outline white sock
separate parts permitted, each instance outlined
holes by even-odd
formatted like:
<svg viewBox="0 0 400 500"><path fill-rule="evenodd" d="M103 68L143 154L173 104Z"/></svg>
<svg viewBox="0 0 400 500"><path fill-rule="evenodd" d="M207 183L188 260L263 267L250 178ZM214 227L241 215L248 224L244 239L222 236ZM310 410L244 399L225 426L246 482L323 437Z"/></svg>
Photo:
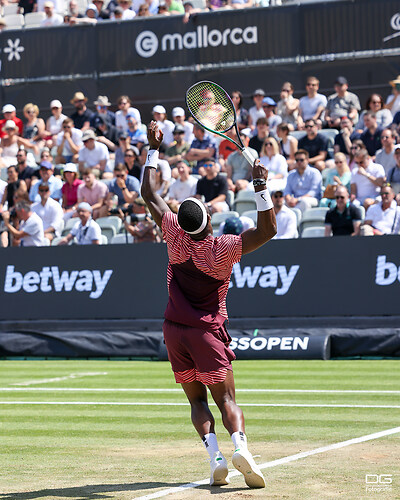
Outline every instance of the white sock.
<svg viewBox="0 0 400 500"><path fill-rule="evenodd" d="M212 457L213 459L214 454L219 451L217 440L215 433L210 433L205 435L204 435L202 439L204 445L211 459Z"/></svg>
<svg viewBox="0 0 400 500"><path fill-rule="evenodd" d="M245 433L241 431L237 431L232 434L231 437L232 440L235 448L235 451L239 449L247 449L247 439Z"/></svg>

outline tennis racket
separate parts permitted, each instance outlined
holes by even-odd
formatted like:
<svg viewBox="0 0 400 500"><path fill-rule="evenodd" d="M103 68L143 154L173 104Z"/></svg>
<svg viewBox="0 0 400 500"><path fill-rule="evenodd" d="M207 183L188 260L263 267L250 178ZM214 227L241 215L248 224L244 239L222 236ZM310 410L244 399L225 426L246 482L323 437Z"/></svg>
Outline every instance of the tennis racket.
<svg viewBox="0 0 400 500"><path fill-rule="evenodd" d="M191 114L198 124L208 131L226 139L233 143L239 150L252 167L256 159L248 148L245 148L239 134L236 117L236 113L233 102L227 92L219 85L210 81L200 81L189 88L186 93L186 104ZM224 134L235 126L236 133L238 138L238 142Z"/></svg>

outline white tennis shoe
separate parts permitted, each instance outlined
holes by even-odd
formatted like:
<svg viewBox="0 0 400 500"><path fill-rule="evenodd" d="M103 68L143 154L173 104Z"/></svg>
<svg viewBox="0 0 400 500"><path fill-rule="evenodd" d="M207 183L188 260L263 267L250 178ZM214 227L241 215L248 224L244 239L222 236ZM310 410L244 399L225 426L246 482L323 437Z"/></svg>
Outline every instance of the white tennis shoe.
<svg viewBox="0 0 400 500"><path fill-rule="evenodd" d="M210 481L210 486L220 486L229 484L228 473L228 467L227 462L225 458L221 452L216 452L213 457L210 461L211 470Z"/></svg>
<svg viewBox="0 0 400 500"><path fill-rule="evenodd" d="M263 475L261 471L255 462L251 454L248 450L244 449L237 449L234 453L232 457L232 462L235 468L241 472L244 476L246 484L251 488L262 488L266 486L266 483Z"/></svg>

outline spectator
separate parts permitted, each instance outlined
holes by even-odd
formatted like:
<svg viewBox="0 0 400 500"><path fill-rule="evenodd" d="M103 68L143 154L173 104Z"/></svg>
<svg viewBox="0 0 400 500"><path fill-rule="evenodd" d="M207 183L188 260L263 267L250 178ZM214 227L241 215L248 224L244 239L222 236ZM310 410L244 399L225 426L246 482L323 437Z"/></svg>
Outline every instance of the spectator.
<svg viewBox="0 0 400 500"><path fill-rule="evenodd" d="M96 17L98 21L106 20L110 19L110 14L108 10L109 9L104 9L104 0L93 0L93 4L95 5L96 9ZM116 123L112 123L113 126Z"/></svg>
<svg viewBox="0 0 400 500"><path fill-rule="evenodd" d="M239 217L230 217L220 224L218 234L218 236L222 236L224 234L230 234L239 235L243 233L243 232L247 230L255 227L254 220L246 216L241 216Z"/></svg>
<svg viewBox="0 0 400 500"><path fill-rule="evenodd" d="M64 8L64 4L59 0L53 0L55 1L51 2L53 5L55 13L56 12L63 12ZM44 5L46 2L46 0L37 0L37 12L45 12Z"/></svg>
<svg viewBox="0 0 400 500"><path fill-rule="evenodd" d="M57 149L56 164L73 163L77 163L79 151L83 145L82 138L82 131L73 126L74 122L71 118L67 118L63 121L62 130L58 135L56 141Z"/></svg>
<svg viewBox="0 0 400 500"><path fill-rule="evenodd" d="M27 14L36 11L37 5L37 0L19 0L18 3L18 13L21 14ZM6 25L3 19L5 27Z"/></svg>
<svg viewBox="0 0 400 500"><path fill-rule="evenodd" d="M62 103L56 99L51 101L50 106L52 116L49 117L46 123L46 129L49 135L51 135L51 141L50 148L56 145L57 136L62 130L63 123L67 116L62 113Z"/></svg>
<svg viewBox="0 0 400 500"><path fill-rule="evenodd" d="M96 176L106 178L111 178L113 177L112 173L106 171L107 163L109 159L109 154L107 146L97 141L94 131L90 129L85 131L82 137L83 147L79 152L79 171L82 172L85 167L91 168L94 172Z"/></svg>
<svg viewBox="0 0 400 500"><path fill-rule="evenodd" d="M338 186L344 186L350 195L351 177L351 172L346 159L346 157L343 153L339 152L334 154L335 167L328 170L324 181L325 189L323 196L320 202L320 206L331 206L335 199L336 190Z"/></svg>
<svg viewBox="0 0 400 500"><path fill-rule="evenodd" d="M183 158L189 162L196 162L196 164L193 168L193 173L196 174L205 175L206 172L204 168L204 164L208 158L213 158L214 162L216 159L217 146L215 140L210 136L206 134L204 129L199 124L194 124L193 130L195 138L192 143L189 150Z"/></svg>
<svg viewBox="0 0 400 500"><path fill-rule="evenodd" d="M5 225L14 238L20 240L21 246L47 246L49 240L45 240L43 227L43 223L39 216L31 210L31 206L29 202L25 201L19 201L15 206L16 215L20 223L20 229L14 228L10 223L10 216L9 212L3 212L2 215Z"/></svg>
<svg viewBox="0 0 400 500"><path fill-rule="evenodd" d="M153 106L152 112L154 121L155 120L159 128L164 134L163 143L168 147L173 141L173 135L174 125L171 121L167 119L166 110L164 106L160 105Z"/></svg>
<svg viewBox="0 0 400 500"><path fill-rule="evenodd" d="M157 164L156 175L155 188L156 192L161 198L165 198L167 196L169 188L171 181L171 169L167 161L163 159L159 159Z"/></svg>
<svg viewBox="0 0 400 500"><path fill-rule="evenodd" d="M101 227L92 219L92 207L87 203L83 202L78 205L77 212L79 219L73 227L70 233L59 241L58 245L66 245L75 238L76 243L79 245L90 245L92 244L101 245Z"/></svg>
<svg viewBox="0 0 400 500"><path fill-rule="evenodd" d="M306 136L302 137L298 142L298 148L307 151L309 155L309 164L321 171L326 167L325 161L328 157L328 140L323 135L318 133L317 121L310 119L305 121Z"/></svg>
<svg viewBox="0 0 400 500"><path fill-rule="evenodd" d="M366 129L361 135L360 138L363 142L370 156L375 156L376 151L382 148L380 137L382 133L382 129L378 127L375 113L371 111L367 111L364 116L364 122Z"/></svg>
<svg viewBox="0 0 400 500"><path fill-rule="evenodd" d="M62 182L60 178L54 176L54 166L48 161L41 161L40 166L39 172L40 176L40 180L33 185L30 190L29 194L29 198L31 202L40 202L40 197L38 191L39 188L43 183L48 185L50 189L50 196L57 201L62 200Z"/></svg>
<svg viewBox="0 0 400 500"><path fill-rule="evenodd" d="M298 122L299 123L298 128L301 129L306 121L312 119L319 126L322 122L323 114L327 105L327 98L322 94L318 93L319 87L319 80L313 76L307 77L306 88L307 95L301 98L299 106L300 114Z"/></svg>
<svg viewBox="0 0 400 500"><path fill-rule="evenodd" d="M179 160L175 165L178 171L179 176L177 180L170 186L168 194L168 199L167 203L173 212L177 213L179 207L182 202L188 197L195 196L196 192L198 179L190 175L191 169L188 163L183 160Z"/></svg>
<svg viewBox="0 0 400 500"><path fill-rule="evenodd" d="M397 78L389 82L392 88L392 94L388 96L387 100L386 101L386 107L390 110L393 117L397 114L396 113L400 111L400 75L398 75Z"/></svg>
<svg viewBox="0 0 400 500"><path fill-rule="evenodd" d="M364 223L361 229L361 233L363 236L367 236L391 234L399 234L400 214L400 209L395 200L395 194L392 188L388 185L383 185L380 192L382 201L372 205L367 210Z"/></svg>
<svg viewBox="0 0 400 500"><path fill-rule="evenodd" d="M139 129L139 124L136 119L133 115L127 115L126 119L127 119L128 128L127 132L130 138L130 143L136 146L140 149L143 145L147 143L147 136L140 127Z"/></svg>
<svg viewBox="0 0 400 500"><path fill-rule="evenodd" d="M358 122L358 113L361 109L359 99L357 95L348 91L348 82L346 78L340 75L336 80L334 85L335 93L328 97L325 113L325 119L329 128L334 128L338 129L340 127L341 119L344 117L348 117L351 121L353 125Z"/></svg>
<svg viewBox="0 0 400 500"><path fill-rule="evenodd" d="M162 239L159 233L157 226L151 217L147 213L142 220L138 220L137 216L131 214L130 223L124 216L123 218L124 226L127 232L133 236L133 243L141 243L143 242L158 243L162 241Z"/></svg>
<svg viewBox="0 0 400 500"><path fill-rule="evenodd" d="M118 5L122 10L122 20L129 20L133 19L136 15L135 11L131 9L132 5L132 0L118 0ZM112 14L111 17L112 19Z"/></svg>
<svg viewBox="0 0 400 500"><path fill-rule="evenodd" d="M226 162L226 169L228 185L229 189L236 192L247 188L252 178L252 167L239 150L236 148L234 152L229 156ZM245 147L248 148L250 138L249 136L250 129L242 129L240 133L240 137ZM258 158L258 154L256 150L249 148L254 158Z"/></svg>
<svg viewBox="0 0 400 500"><path fill-rule="evenodd" d="M44 146L45 128L45 123L43 119L39 117L39 109L37 105L29 103L24 106L23 111L26 121L23 131L22 137L27 140L34 144L40 149Z"/></svg>
<svg viewBox="0 0 400 500"><path fill-rule="evenodd" d="M63 24L63 17L55 12L54 11L54 6L53 2L47 0L44 4L44 10L46 17L46 18L41 21L41 27L49 27L58 26Z"/></svg>
<svg viewBox="0 0 400 500"><path fill-rule="evenodd" d="M136 146L132 146L125 151L124 158L124 163L127 168L128 172L128 176L136 177L140 182L142 171L142 167L139 161L139 157L140 153Z"/></svg>
<svg viewBox="0 0 400 500"><path fill-rule="evenodd" d="M84 184L80 184L78 187L77 194L78 204L85 202L89 204L92 208L92 215L94 219L107 216L108 214L108 207L106 204L106 200L108 196L108 188L106 184L97 180L94 174L90 168L85 168L82 173L82 177Z"/></svg>
<svg viewBox="0 0 400 500"><path fill-rule="evenodd" d="M119 146L115 151L115 165L119 164L120 163L124 163L124 156L126 151L132 147L130 143L130 138L129 133L121 131L123 132L119 132L118 138L118 142Z"/></svg>
<svg viewBox="0 0 400 500"><path fill-rule="evenodd" d="M149 11L149 7L147 3L144 3L139 6L139 7L137 15L140 17L147 17L151 16L150 12Z"/></svg>
<svg viewBox="0 0 400 500"><path fill-rule="evenodd" d="M243 106L243 96L241 92L236 90L231 93L231 98L234 105L235 110L236 114L236 118L239 131L249 126L249 114L247 110Z"/></svg>
<svg viewBox="0 0 400 500"><path fill-rule="evenodd" d="M138 197L140 192L140 184L137 178L128 175L127 169L125 165L119 164L114 169L114 177L109 186L109 199L110 203L114 193L118 198L117 206L120 208L126 208L129 204L133 204Z"/></svg>
<svg viewBox="0 0 400 500"><path fill-rule="evenodd" d="M285 158L288 165L288 170L291 170L295 168L295 153L298 148L298 140L290 134L290 130L289 125L285 123L280 123L277 128L277 136L280 140L279 147L280 145L280 152Z"/></svg>
<svg viewBox="0 0 400 500"><path fill-rule="evenodd" d="M377 120L378 127L382 129L389 127L393 121L393 117L389 109L385 108L384 100L381 95L375 93L370 95L366 103L366 109L361 112L358 122L355 127L357 131L361 134L365 129L364 116L367 111L371 111L375 113Z"/></svg>
<svg viewBox="0 0 400 500"><path fill-rule="evenodd" d="M395 166L390 169L387 175L387 181L390 185L396 194L397 196L400 192L400 145L398 145L394 150L394 152Z"/></svg>
<svg viewBox="0 0 400 500"><path fill-rule="evenodd" d="M262 102L263 109L265 114L265 118L267 119L270 133L275 136L277 127L282 121L282 118L278 115L275 114L275 110L277 103L270 97L265 97Z"/></svg>
<svg viewBox="0 0 400 500"><path fill-rule="evenodd" d="M94 114L92 111L87 108L86 103L88 100L82 92L76 92L70 102L75 108L75 112L70 115L70 118L73 120L75 128L80 130L83 132L90 128L90 121Z"/></svg>
<svg viewBox="0 0 400 500"><path fill-rule="evenodd" d="M117 5L110 15L110 20L122 20L123 18L124 11L121 6ZM110 4L111 4L113 0L112 0L108 6L110 9Z"/></svg>
<svg viewBox="0 0 400 500"><path fill-rule="evenodd" d="M385 171L385 174L388 175L389 170L396 166L396 161L394 153L395 151L395 142L396 142L394 134L396 134L391 129L387 128L382 131L380 138L382 145L382 149L379 149L376 153L375 162L383 166ZM388 176L388 182L391 183L392 182Z"/></svg>
<svg viewBox="0 0 400 500"><path fill-rule="evenodd" d="M340 133L335 136L334 143L334 152L336 153L340 152L346 155L350 154L352 142L360 137L360 134L354 130L353 122L347 117L343 117L340 121Z"/></svg>
<svg viewBox="0 0 400 500"><path fill-rule="evenodd" d="M203 167L206 172L205 176L200 179L197 184L196 197L199 198L204 197L205 202L211 213L229 211L229 207L226 201L228 189L227 179L218 173L218 166L213 158L209 158L204 161Z"/></svg>
<svg viewBox="0 0 400 500"><path fill-rule="evenodd" d="M178 124L184 127L185 134L184 139L185 142L190 145L194 139L193 130L193 124L185 120L185 112L183 108L179 107L175 107L172 111L172 118L176 127L177 123Z"/></svg>
<svg viewBox="0 0 400 500"><path fill-rule="evenodd" d="M355 236L360 234L360 226L362 217L360 209L349 203L349 194L347 190L344 186L338 186L335 193L336 205L327 212L325 218L325 236L342 236L346 235Z"/></svg>
<svg viewBox="0 0 400 500"><path fill-rule="evenodd" d="M177 14L182 16L185 12L183 5L181 0L164 0L166 4L168 11L171 15Z"/></svg>
<svg viewBox="0 0 400 500"><path fill-rule="evenodd" d="M40 201L32 204L31 208L41 219L43 223L44 235L51 243L54 237L59 237L64 226L63 217L63 211L60 204L50 197L50 189L48 184L42 183L39 187L39 191Z"/></svg>
<svg viewBox="0 0 400 500"><path fill-rule="evenodd" d="M174 140L166 151L165 156L171 168L177 166L177 163L181 161L190 148L189 144L184 140L185 134L185 130L184 126L180 124L176 124L173 131L173 136Z"/></svg>
<svg viewBox="0 0 400 500"><path fill-rule="evenodd" d="M284 157L279 152L279 147L277 141L272 137L265 139L260 155L260 162L268 171L268 175L267 186L270 191L284 190L287 181L288 171L288 166Z"/></svg>
<svg viewBox="0 0 400 500"><path fill-rule="evenodd" d="M0 167L7 167L11 165L16 163L16 157L18 150L22 147L33 150L37 155L38 151L38 147L30 142L29 140L22 138L18 136L18 128L14 121L8 120L5 124L3 128L5 135L1 139L0 143L1 147Z"/></svg>
<svg viewBox="0 0 400 500"><path fill-rule="evenodd" d="M249 147L257 151L257 154L260 155L261 149L263 145L266 138L269 137L269 130L268 121L265 116L257 119L256 126L257 130L257 134L252 137L249 142Z"/></svg>
<svg viewBox="0 0 400 500"><path fill-rule="evenodd" d="M348 160L348 164L351 172L357 167L357 165L355 161L355 156L359 151L363 150L367 151L366 150L364 143L360 140L362 139L357 139L353 141L352 142L352 143Z"/></svg>
<svg viewBox="0 0 400 500"><path fill-rule="evenodd" d="M90 127L95 128L97 123L96 120L99 118L101 118L109 125L115 126L115 114L108 108L112 105L107 96L99 95L93 104L96 106L96 112L92 116L90 120Z"/></svg>
<svg viewBox="0 0 400 500"><path fill-rule="evenodd" d="M23 123L21 119L17 117L16 116L16 107L11 104L7 104L3 106L2 111L4 118L5 119L0 120L0 138L3 138L6 134L4 127L7 121L10 120L14 121L14 122L17 126L18 130L18 134L22 136L23 130Z"/></svg>
<svg viewBox="0 0 400 500"><path fill-rule="evenodd" d="M299 99L293 98L294 89L293 85L289 82L284 82L282 86L280 96L280 100L278 101L276 111L277 115L281 117L282 123L289 125L289 130L293 130L297 129L298 120L299 114L299 107L300 103Z"/></svg>
<svg viewBox="0 0 400 500"><path fill-rule="evenodd" d="M115 126L107 122L104 116L97 116L94 122L95 124L95 131L97 135L97 142L104 144L110 152L114 152L117 149L119 140L119 132Z"/></svg>
<svg viewBox="0 0 400 500"><path fill-rule="evenodd" d="M282 190L277 190L275 191L271 191L271 196L274 207L276 217L277 227L277 233L273 239L291 239L298 238L297 221L297 217L293 210L287 207L284 202L284 195Z"/></svg>
<svg viewBox="0 0 400 500"><path fill-rule="evenodd" d="M265 97L265 93L263 89L257 89L253 92L252 99L253 97L254 106L250 107L249 112L249 125L252 130L255 130L257 122L259 118L265 118L265 114L262 105L263 98Z"/></svg>
<svg viewBox="0 0 400 500"><path fill-rule="evenodd" d="M66 15L67 19L66 21L64 18L64 22L68 22L71 24L75 24L77 19L79 19L83 17L83 15L79 13L79 8L78 4L76 0L70 0L68 6L69 8Z"/></svg>
<svg viewBox="0 0 400 500"><path fill-rule="evenodd" d="M357 167L352 170L351 185L351 202L357 201L359 203L364 205L365 209L370 205L374 203L385 180L385 172L383 167L373 162L366 150L361 150L355 154L355 160Z"/></svg>
<svg viewBox="0 0 400 500"><path fill-rule="evenodd" d="M81 184L83 184L83 181L77 178L77 169L76 165L72 163L67 163L63 170L63 174L65 181L62 187L62 207L64 211L64 219L72 217L75 213L77 207L78 201L78 189Z"/></svg>
<svg viewBox="0 0 400 500"><path fill-rule="evenodd" d="M0 201L0 213L2 212L6 203L8 211L12 209L14 205L14 195L17 190L20 189L26 192L27 190L27 186L24 180L20 180L18 177L18 172L16 166L13 165L7 168L7 183L5 188L3 191L3 195Z"/></svg>
<svg viewBox="0 0 400 500"><path fill-rule="evenodd" d="M286 204L290 207L297 207L303 212L309 208L318 206L321 195L322 179L320 172L315 168L308 164L309 156L306 150L299 149L295 154L296 168L288 173L287 184L284 192Z"/></svg>
<svg viewBox="0 0 400 500"><path fill-rule="evenodd" d="M141 126L141 116L139 110L133 107L130 99L127 95L123 95L118 98L117 103L119 109L115 114L115 124L118 130L126 132L128 131L127 115L134 116L139 126Z"/></svg>
<svg viewBox="0 0 400 500"><path fill-rule="evenodd" d="M219 164L225 168L225 163L227 159L237 148L230 140L226 139L222 139L219 143L218 148L218 156ZM232 139L236 141L236 132L233 128L225 132L225 134Z"/></svg>
<svg viewBox="0 0 400 500"><path fill-rule="evenodd" d="M36 169L33 168L27 165L27 153L25 149L19 149L16 156L17 163L18 179L25 181L27 189L29 192L33 177L35 182L39 175Z"/></svg>

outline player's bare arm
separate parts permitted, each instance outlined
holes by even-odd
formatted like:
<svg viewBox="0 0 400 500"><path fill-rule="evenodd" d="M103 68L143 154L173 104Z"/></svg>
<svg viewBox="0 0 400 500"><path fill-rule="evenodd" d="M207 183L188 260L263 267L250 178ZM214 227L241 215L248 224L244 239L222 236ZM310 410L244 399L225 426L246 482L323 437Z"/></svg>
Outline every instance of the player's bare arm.
<svg viewBox="0 0 400 500"><path fill-rule="evenodd" d="M242 233L242 254L247 254L257 249L274 237L277 231L276 228L276 222L275 211L271 205L271 208L263 210L258 209L257 226ZM256 179L261 179L266 181L268 177L268 171L257 158L254 163L252 173L253 180ZM266 209L268 206L266 200L271 199L265 184L259 181L260 185L255 185L255 193L261 193L258 196L266 202L265 207Z"/></svg>
<svg viewBox="0 0 400 500"><path fill-rule="evenodd" d="M149 124L147 135L150 148L147 158L145 166L143 181L141 189L141 194L143 199L146 203L155 223L161 228L162 218L163 214L171 210L170 209L164 200L156 193L155 184L155 180L157 164L151 158L154 153L158 160L158 151L163 139L163 133L159 130L155 121L153 121Z"/></svg>

